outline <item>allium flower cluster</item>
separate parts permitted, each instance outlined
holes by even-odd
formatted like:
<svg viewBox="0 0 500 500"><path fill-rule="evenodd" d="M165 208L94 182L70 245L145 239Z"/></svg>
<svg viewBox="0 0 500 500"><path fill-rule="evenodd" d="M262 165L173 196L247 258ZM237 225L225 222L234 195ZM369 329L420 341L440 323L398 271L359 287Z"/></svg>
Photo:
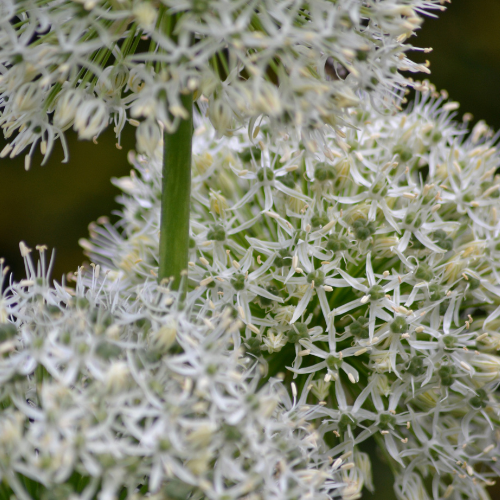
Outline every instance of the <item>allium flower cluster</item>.
<svg viewBox="0 0 500 500"><path fill-rule="evenodd" d="M321 439L307 421L310 416L302 402L291 401L277 378L261 384L262 366L240 348L239 322L232 307L201 309L192 298L181 306L167 288L146 282L135 296L122 300L118 283L109 286L96 265L86 287L83 268L78 271L76 289L48 284L44 247L40 247L40 261L35 269L28 247L21 245L27 268L27 279L9 286L0 303L0 498L92 499L143 498L147 491L150 499L252 499L331 498L347 487L342 477L344 464L355 464L346 454L332 469L332 461L317 454ZM365 461L363 453L353 458ZM0 273L4 275L4 264L0 262Z"/></svg>
<svg viewBox="0 0 500 500"><path fill-rule="evenodd" d="M9 143L0 155L13 157L27 149L26 169L37 145L48 156L57 138L61 140L67 156L64 132L71 127L84 139L94 139L112 123L120 146L120 135L127 120L137 127L138 150L151 154L160 136L158 121L171 132L187 114L181 95L193 92L198 107L206 112L220 134L231 134L249 118L253 127L264 116L276 125L318 128L325 123L338 128L347 119L346 110L359 102L357 91L369 91L380 108L391 107L396 100L394 91L412 83L398 71L429 72L426 66L409 61L405 52L411 47L404 42L420 27L422 14L443 8L444 0L308 0L160 0L3 0L0 6L0 125Z"/></svg>
<svg viewBox="0 0 500 500"><path fill-rule="evenodd" d="M349 115L356 127L345 127L328 135L314 134L304 143L285 133L270 140L269 122L263 122L258 133L235 132L231 138L220 140L205 120L197 117L194 145L191 240L188 301L206 310L231 309L241 323L241 345L248 359L260 366L265 379L283 372L284 382L315 426L320 444L315 456L324 460L358 453L358 444L373 438L387 458L396 479L395 490L401 499L414 498L489 498L485 489L498 474L500 408L497 389L500 381L500 285L500 177L496 174L500 160L491 131L481 122L470 132L452 120L458 104L420 95L411 109L396 115L378 113L363 105ZM130 155L136 169L130 177L114 181L122 189L123 217L116 227L105 219L91 226L91 239L82 241L92 260L107 272L108 287L116 286L118 296L134 295L157 270L161 159ZM358 498L363 486L370 487L365 456L346 471L341 496L347 500Z"/></svg>

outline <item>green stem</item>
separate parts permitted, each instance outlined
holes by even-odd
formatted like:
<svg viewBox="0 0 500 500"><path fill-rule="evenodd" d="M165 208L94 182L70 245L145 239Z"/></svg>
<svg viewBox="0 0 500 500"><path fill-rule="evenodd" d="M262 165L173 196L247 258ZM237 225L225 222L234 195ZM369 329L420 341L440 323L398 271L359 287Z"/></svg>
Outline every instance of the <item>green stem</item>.
<svg viewBox="0 0 500 500"><path fill-rule="evenodd" d="M193 96L189 94L181 97L182 104L189 113L189 118L181 122L176 132L164 134L164 156L160 246L159 267L159 280L173 278L172 288L178 291L181 285L181 273L187 270L188 262L189 238L189 224L191 177L191 158L193 125L192 118ZM187 286L187 281L185 278L182 292L185 293Z"/></svg>

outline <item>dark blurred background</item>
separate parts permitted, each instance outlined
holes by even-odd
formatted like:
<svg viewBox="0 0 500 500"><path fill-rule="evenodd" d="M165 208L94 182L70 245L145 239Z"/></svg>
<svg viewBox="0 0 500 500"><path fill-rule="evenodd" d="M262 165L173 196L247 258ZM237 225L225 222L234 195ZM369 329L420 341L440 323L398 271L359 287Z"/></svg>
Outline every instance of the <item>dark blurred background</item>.
<svg viewBox="0 0 500 500"><path fill-rule="evenodd" d="M29 172L23 169L24 157L0 160L0 257L5 257L18 280L24 278L24 269L19 251L19 241L23 240L32 248L39 243L58 250L53 277L59 280L63 273L74 270L85 259L77 240L88 235L87 227L90 222L119 208L114 199L119 191L109 183L110 177L126 175L130 169L126 159L127 151L134 148L134 131L126 128L122 140L123 150L116 149L114 135L108 132L99 139L99 144L77 141L74 135L68 134L71 157L68 164L61 164L62 149L58 146L46 166L40 168L41 156L36 155ZM497 130L500 125L500 0L453 0L447 11L440 14L439 19L427 18L417 37L411 40L415 46L435 48L431 54L413 54L414 58L421 61L430 59L432 74L430 78L439 89L446 89L452 99L461 102L460 116L467 111L474 115L474 122L482 118ZM371 446L366 449L372 454L377 492L375 496L368 494L363 498L391 500L395 497L392 490L393 479L381 457L377 457ZM500 490L491 493L493 498L500 498ZM0 151L5 142L0 138Z"/></svg>
<svg viewBox="0 0 500 500"><path fill-rule="evenodd" d="M131 168L127 161L127 151L134 148L134 131L129 127L122 136L122 150L115 147L116 139L112 130L108 130L99 138L97 146L91 142L79 141L73 133L67 134L70 157L69 163L62 163L63 155L62 148L58 142L45 167L40 166L43 158L39 152L34 156L30 171L24 170L24 154L12 159L0 159L0 257L4 257L14 274L16 281L25 277L24 265L19 250L19 242L23 241L34 250L36 245L43 244L57 251L53 277L59 281L63 273L76 270L85 258L78 244L78 239L88 235L87 225L102 215L109 215L120 206L114 201L119 192L110 182L111 177L127 175ZM4 146L3 135L0 141L0 151Z"/></svg>
<svg viewBox="0 0 500 500"><path fill-rule="evenodd" d="M24 278L24 269L18 248L19 241L24 240L31 248L40 243L57 250L54 278L59 279L63 273L74 270L85 259L78 245L78 239L87 235L87 225L101 215L108 215L119 207L114 200L119 191L109 183L110 177L126 175L130 169L126 159L127 151L134 148L134 130L127 129L123 135L121 151L116 149L113 134L108 132L99 139L99 144L77 141L73 134L67 134L71 157L68 164L61 164L62 152L59 144L45 166L41 167L41 155L36 155L29 172L23 169L24 157L0 160L0 256L5 258L18 279ZM461 103L460 114L471 111L475 120L484 119L495 128L500 128L500 0L453 0L447 11L437 19L427 18L417 37L410 40L415 46L435 48L431 54L414 53L413 58L423 60L427 58L431 61L431 79L439 89L447 89L451 98ZM4 145L3 137L0 141L0 151Z"/></svg>

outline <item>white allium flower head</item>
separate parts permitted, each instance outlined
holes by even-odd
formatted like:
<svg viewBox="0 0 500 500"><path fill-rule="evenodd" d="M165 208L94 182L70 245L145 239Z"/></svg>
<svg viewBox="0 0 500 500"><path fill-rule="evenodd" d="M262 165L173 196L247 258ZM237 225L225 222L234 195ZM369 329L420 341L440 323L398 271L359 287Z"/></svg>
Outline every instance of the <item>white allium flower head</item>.
<svg viewBox="0 0 500 500"><path fill-rule="evenodd" d="M158 1L128 0L46 1L2 1L0 23L0 125L10 142L0 155L13 157L28 148L30 157L39 143L44 154L49 154L56 139L64 140L64 131L73 126L81 138L94 138L112 121L118 141L127 119L160 121L167 131L173 131L186 113L180 100L183 94L193 92L197 108L208 111L210 119L220 134L231 134L249 119L253 128L262 117L269 117L275 130L293 127L315 130L326 124L339 129L349 118L348 109L357 104L362 93L369 92L380 109L397 107L400 100L396 91L414 83L398 71L429 72L426 66L412 62L405 54L411 47L406 42L420 27L422 16L444 8L441 0L338 0L281 1L271 0L236 1L230 0L164 0Z"/></svg>
<svg viewBox="0 0 500 500"><path fill-rule="evenodd" d="M363 104L349 115L356 128L346 127L326 135L312 134L301 139L284 133L270 140L271 118L262 122L256 135L240 129L221 141L203 117L195 116L190 260L188 297L204 311L230 306L243 326L234 340L252 361L273 376L282 371L292 396L289 405L308 407L307 419L314 422L321 444L318 457L359 457L342 459L345 477L339 490L345 498L355 498L364 486L371 486L365 457L360 459L358 444L372 436L395 465L396 491L400 498L426 498L426 477L432 476L432 494L454 499L487 497L486 488L500 472L497 466L500 368L498 327L500 323L500 239L499 156L490 130L481 122L468 135L465 126L452 120L457 103L443 102L428 81L424 85L431 90L402 114L382 114ZM108 272L107 279L125 295L141 288L151 274L156 275L160 210L161 152L154 159L130 155L137 173L114 182L124 191L121 233L107 221L92 226L90 239L81 241L92 260Z"/></svg>
<svg viewBox="0 0 500 500"><path fill-rule="evenodd" d="M8 285L0 301L4 314L0 322L0 477L2 494L28 500L36 489L36 498L114 498L125 490L129 498L142 498L147 491L149 498L239 498L250 493L262 499L327 498L338 496L343 484L339 470L331 470L329 459L317 456L322 440L306 423L308 413L302 406L292 405L278 379L272 379L263 384L260 368L243 355L238 338L239 321L231 308L202 309L194 296L179 306L176 296L154 282L144 282L141 290L122 298L118 282L110 283L97 264L90 272L80 268L76 274L76 289L49 284L44 247L40 247L40 260L35 267L30 250L23 244L22 249L27 269L27 279ZM0 261L0 276L5 276L4 261Z"/></svg>

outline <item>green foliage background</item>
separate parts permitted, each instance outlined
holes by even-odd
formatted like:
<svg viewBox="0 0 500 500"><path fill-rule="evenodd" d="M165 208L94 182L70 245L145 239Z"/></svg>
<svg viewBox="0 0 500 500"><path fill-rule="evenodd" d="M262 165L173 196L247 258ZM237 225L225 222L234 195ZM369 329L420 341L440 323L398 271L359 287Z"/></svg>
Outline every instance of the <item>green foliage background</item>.
<svg viewBox="0 0 500 500"><path fill-rule="evenodd" d="M4 257L18 280L24 278L24 269L18 245L22 239L32 248L39 243L58 250L53 277L59 280L63 273L74 270L85 259L77 241L88 234L87 225L102 215L108 215L119 208L114 199L119 192L108 182L111 177L126 175L130 169L126 158L127 152L134 147L134 130L127 128L122 137L122 150L116 149L113 134L106 133L99 140L99 144L78 141L74 135L69 135L70 163L62 164L62 149L58 146L45 167L40 167L41 155L36 154L30 172L24 171L24 157L0 159L0 257ZM460 114L471 112L474 116L474 123L481 118L496 129L500 128L500 0L453 0L447 11L436 20L427 19L413 44L422 47L434 47L431 54L415 54L415 58L423 61L428 58L431 62L431 79L438 89L446 89L452 99L461 103ZM391 476L381 457L373 457L375 483L377 488L376 496L366 494L366 498L390 500L394 498ZM500 489L496 488L491 492L493 498L500 498ZM0 151L4 145L3 137L0 141Z"/></svg>

